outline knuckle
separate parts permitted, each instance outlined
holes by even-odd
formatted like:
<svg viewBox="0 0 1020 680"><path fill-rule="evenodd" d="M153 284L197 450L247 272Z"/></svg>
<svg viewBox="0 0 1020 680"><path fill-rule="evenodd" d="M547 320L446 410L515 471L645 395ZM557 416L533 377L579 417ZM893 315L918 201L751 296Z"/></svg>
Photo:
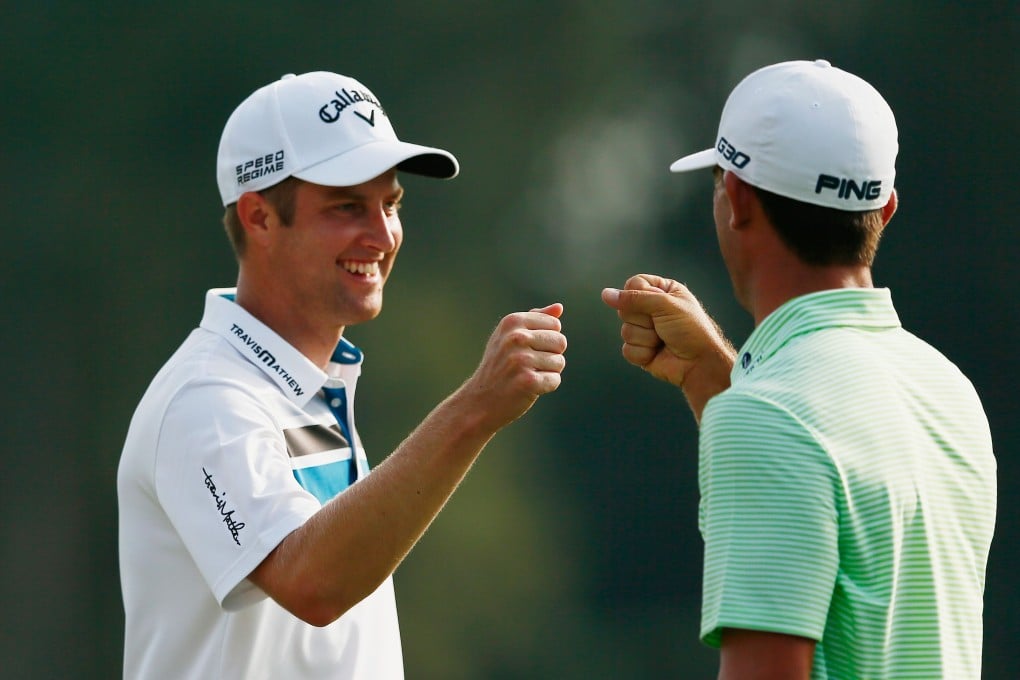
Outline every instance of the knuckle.
<svg viewBox="0 0 1020 680"><path fill-rule="evenodd" d="M513 313L503 316L497 326L500 331L506 332L520 325L520 318L519 313Z"/></svg>
<svg viewBox="0 0 1020 680"><path fill-rule="evenodd" d="M509 345L516 347L526 346L530 340L530 334L526 329L515 327L506 332L505 338Z"/></svg>

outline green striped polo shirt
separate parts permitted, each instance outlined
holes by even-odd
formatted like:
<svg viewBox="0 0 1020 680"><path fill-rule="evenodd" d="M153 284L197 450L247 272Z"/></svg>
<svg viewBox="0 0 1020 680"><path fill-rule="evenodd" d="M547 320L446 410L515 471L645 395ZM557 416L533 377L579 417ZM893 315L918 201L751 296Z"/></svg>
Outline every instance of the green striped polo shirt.
<svg viewBox="0 0 1020 680"><path fill-rule="evenodd" d="M794 298L762 321L739 351L729 389L709 401L701 422L699 466L699 525L705 544L701 638L711 646L719 646L723 627L786 633L817 640L812 678L980 678L983 588L996 507L996 467L986 415L971 382L942 354L902 328L887 289L837 289Z"/></svg>

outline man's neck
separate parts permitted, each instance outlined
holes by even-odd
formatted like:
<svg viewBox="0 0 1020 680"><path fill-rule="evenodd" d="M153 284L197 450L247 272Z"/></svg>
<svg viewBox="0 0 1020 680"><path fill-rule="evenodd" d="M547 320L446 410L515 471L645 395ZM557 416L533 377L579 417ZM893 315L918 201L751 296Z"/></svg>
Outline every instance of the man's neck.
<svg viewBox="0 0 1020 680"><path fill-rule="evenodd" d="M326 327L309 323L307 315L295 314L296 305L291 305L272 296L261 295L239 278L235 302L271 329L320 368L325 370L344 331L344 327Z"/></svg>
<svg viewBox="0 0 1020 680"><path fill-rule="evenodd" d="M748 308L752 315L757 326L768 316L785 302L800 296L821 291L846 288L873 288L871 269L864 265L848 266L830 266L820 267L805 265L799 262L785 267L777 268L768 275L763 275L751 289L751 298L748 302Z"/></svg>

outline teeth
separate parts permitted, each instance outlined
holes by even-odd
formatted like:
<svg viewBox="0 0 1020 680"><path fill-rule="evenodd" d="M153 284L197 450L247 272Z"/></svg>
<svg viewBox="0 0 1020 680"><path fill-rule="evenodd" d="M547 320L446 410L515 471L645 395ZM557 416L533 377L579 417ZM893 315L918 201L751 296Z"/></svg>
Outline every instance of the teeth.
<svg viewBox="0 0 1020 680"><path fill-rule="evenodd" d="M378 274L379 270L378 262L368 262L344 261L342 263L342 267L349 272L364 275L373 275Z"/></svg>

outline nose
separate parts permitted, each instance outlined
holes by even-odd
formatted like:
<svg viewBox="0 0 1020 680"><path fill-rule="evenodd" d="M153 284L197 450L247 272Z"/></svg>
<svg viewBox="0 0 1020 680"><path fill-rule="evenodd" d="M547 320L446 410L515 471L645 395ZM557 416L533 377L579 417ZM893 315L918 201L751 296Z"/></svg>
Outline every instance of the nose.
<svg viewBox="0 0 1020 680"><path fill-rule="evenodd" d="M367 227L368 239L373 246L384 252L389 252L395 249L398 242L398 236L401 226L396 212L387 212L386 206L380 205L370 210L366 221Z"/></svg>

